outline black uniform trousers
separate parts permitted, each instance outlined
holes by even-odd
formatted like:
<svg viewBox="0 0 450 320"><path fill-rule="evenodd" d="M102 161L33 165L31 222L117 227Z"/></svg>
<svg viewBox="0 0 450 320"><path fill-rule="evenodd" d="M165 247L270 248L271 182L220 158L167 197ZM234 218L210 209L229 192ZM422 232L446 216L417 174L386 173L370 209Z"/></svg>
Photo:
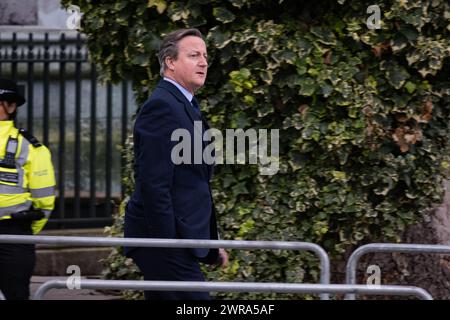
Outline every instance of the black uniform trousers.
<svg viewBox="0 0 450 320"><path fill-rule="evenodd" d="M30 282L33 272L35 264L35 244L4 244L0 243L0 290L7 300L25 300L29 299L30 293ZM31 225L31 221L27 220L16 220L6 219L0 221L0 234L32 235Z"/></svg>

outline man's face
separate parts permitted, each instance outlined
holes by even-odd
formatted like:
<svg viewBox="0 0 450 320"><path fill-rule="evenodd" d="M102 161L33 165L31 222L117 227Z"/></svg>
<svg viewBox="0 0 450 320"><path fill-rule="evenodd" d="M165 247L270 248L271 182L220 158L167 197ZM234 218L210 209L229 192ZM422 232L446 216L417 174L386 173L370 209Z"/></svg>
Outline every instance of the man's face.
<svg viewBox="0 0 450 320"><path fill-rule="evenodd" d="M194 36L187 36L178 42L178 56L176 60L170 59L165 60L170 71L169 76L173 76L174 80L184 87L193 94L198 89L203 86L206 78L208 65L207 60L207 54L205 42L201 38Z"/></svg>

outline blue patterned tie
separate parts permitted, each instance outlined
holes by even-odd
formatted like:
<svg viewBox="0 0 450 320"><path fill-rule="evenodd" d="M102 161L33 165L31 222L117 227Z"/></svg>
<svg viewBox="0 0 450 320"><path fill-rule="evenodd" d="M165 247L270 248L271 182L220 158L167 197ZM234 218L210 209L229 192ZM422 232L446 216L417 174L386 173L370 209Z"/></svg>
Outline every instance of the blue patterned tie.
<svg viewBox="0 0 450 320"><path fill-rule="evenodd" d="M192 105L194 108L194 110L199 117L201 117L201 113L199 105L197 100L194 96L191 101Z"/></svg>

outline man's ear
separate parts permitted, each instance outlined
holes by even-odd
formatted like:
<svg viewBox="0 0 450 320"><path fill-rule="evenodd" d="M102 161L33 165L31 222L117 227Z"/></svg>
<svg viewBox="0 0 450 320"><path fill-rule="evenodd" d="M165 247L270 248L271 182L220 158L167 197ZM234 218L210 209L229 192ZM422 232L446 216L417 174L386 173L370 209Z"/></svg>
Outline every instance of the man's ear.
<svg viewBox="0 0 450 320"><path fill-rule="evenodd" d="M169 70L174 71L175 67L174 68L173 58L171 57L166 57L165 60L166 66L167 66Z"/></svg>

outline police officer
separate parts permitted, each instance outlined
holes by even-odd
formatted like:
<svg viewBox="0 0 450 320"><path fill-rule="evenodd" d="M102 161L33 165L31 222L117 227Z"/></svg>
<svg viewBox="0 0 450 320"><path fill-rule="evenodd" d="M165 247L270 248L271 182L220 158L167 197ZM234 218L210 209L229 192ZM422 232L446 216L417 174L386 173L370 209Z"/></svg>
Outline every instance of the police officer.
<svg viewBox="0 0 450 320"><path fill-rule="evenodd" d="M55 203L55 178L49 150L23 129L18 129L13 125L17 108L25 103L25 99L19 91L16 83L7 79L0 79L0 234L30 235L39 233L47 221ZM35 248L33 244L0 244L0 290L7 300L18 300L29 299L30 291L30 281L35 264Z"/></svg>

